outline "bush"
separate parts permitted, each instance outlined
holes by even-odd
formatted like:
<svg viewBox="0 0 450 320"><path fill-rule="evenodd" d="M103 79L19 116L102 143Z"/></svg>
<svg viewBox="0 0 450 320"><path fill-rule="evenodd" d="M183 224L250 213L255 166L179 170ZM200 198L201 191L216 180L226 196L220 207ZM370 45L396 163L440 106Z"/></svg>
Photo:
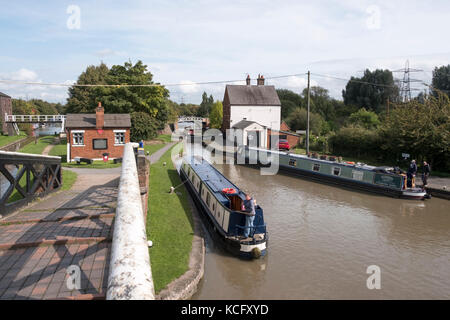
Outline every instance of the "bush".
<svg viewBox="0 0 450 320"><path fill-rule="evenodd" d="M379 133L375 130L370 130L358 127L346 127L341 129L334 135L329 138L329 146L332 153L347 156L354 156L358 157L363 156L375 157L379 155L381 142Z"/></svg>
<svg viewBox="0 0 450 320"><path fill-rule="evenodd" d="M143 140L148 140L156 137L157 135L158 124L156 123L157 121L148 114L143 112L133 112L131 115L131 129L130 131L131 141L136 142Z"/></svg>

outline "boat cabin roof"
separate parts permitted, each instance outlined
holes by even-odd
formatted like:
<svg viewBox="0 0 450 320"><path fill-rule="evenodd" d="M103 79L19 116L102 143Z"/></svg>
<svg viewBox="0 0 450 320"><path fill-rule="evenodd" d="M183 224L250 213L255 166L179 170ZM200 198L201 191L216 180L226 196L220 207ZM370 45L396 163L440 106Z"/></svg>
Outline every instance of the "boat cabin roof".
<svg viewBox="0 0 450 320"><path fill-rule="evenodd" d="M245 193L241 191L238 187L231 182L225 177L205 159L201 159L193 157L189 159L185 159L191 166L191 167L199 177L201 181L205 182L213 192L216 198L224 204L228 202L229 200L221 191L226 188L231 188L235 190L237 195L243 200L245 199Z"/></svg>
<svg viewBox="0 0 450 320"><path fill-rule="evenodd" d="M312 158L305 155L303 155L291 153L275 150L271 150L256 148L250 148L248 149L269 152L282 155L285 155L291 158L298 158L312 161L317 162L327 163L333 165L352 167L355 168L370 171L375 171L376 167L374 166L369 165L361 163L352 164L344 162L339 162L327 160L324 160L316 158Z"/></svg>

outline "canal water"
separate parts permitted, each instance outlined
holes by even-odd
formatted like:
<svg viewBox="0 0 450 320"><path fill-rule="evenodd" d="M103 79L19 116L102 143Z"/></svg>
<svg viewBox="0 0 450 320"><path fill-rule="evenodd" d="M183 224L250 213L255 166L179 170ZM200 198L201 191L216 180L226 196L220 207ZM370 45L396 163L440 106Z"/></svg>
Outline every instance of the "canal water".
<svg viewBox="0 0 450 320"><path fill-rule="evenodd" d="M268 256L258 260L244 261L230 255L207 236L206 240L205 275L193 299L441 299L450 299L450 201L435 198L425 201L402 200L347 190L281 174L273 176L261 176L258 169L234 165L215 165L222 173L238 186L249 192L263 208L269 234ZM367 289L367 267L377 265L381 271L381 289Z"/></svg>

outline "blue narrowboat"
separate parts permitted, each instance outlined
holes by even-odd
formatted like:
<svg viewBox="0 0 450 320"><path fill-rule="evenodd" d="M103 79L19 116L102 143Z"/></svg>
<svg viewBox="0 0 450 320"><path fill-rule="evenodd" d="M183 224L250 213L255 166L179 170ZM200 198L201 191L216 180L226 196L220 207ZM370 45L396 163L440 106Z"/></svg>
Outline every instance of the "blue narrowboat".
<svg viewBox="0 0 450 320"><path fill-rule="evenodd" d="M246 164L265 165L269 165L274 161L278 161L279 169L295 175L304 177L310 179L349 188L400 198L421 200L429 197L426 192L421 188L407 186L407 182L406 175L391 167L378 167L372 166L362 163L358 163L341 161L335 157L323 156L324 159L317 158L280 151L245 147L240 147L237 152L239 156L246 160Z"/></svg>
<svg viewBox="0 0 450 320"><path fill-rule="evenodd" d="M218 235L225 248L233 254L245 258L258 258L265 255L267 251L268 235L264 221L263 210L259 205L255 206L256 215L253 223L253 227L246 227L246 218L247 212L241 211L246 194L224 176L206 160L194 157L191 157L183 159L180 169L180 176L194 200L199 210L204 216L213 229ZM250 232L249 237L244 237L244 230L248 228Z"/></svg>

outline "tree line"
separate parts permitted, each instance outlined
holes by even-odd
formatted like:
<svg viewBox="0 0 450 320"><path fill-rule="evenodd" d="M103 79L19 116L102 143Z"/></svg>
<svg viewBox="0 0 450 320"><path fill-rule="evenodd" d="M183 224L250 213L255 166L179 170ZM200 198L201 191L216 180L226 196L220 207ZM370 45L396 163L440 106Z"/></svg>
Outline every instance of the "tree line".
<svg viewBox="0 0 450 320"><path fill-rule="evenodd" d="M435 68L431 87L428 93L424 91L409 102L401 102L399 87L389 70L365 71L361 78L352 77L342 92L342 101L330 97L327 89L320 87L311 87L310 111L311 149L315 151L332 153L338 155L376 160L378 162L388 162L394 164L402 164L402 153L408 153L411 157L420 161L427 160L435 170L450 172L450 104L448 98L450 87L450 65ZM277 90L281 102L282 118L293 130L306 130L307 112L307 89L300 94L284 89Z"/></svg>

